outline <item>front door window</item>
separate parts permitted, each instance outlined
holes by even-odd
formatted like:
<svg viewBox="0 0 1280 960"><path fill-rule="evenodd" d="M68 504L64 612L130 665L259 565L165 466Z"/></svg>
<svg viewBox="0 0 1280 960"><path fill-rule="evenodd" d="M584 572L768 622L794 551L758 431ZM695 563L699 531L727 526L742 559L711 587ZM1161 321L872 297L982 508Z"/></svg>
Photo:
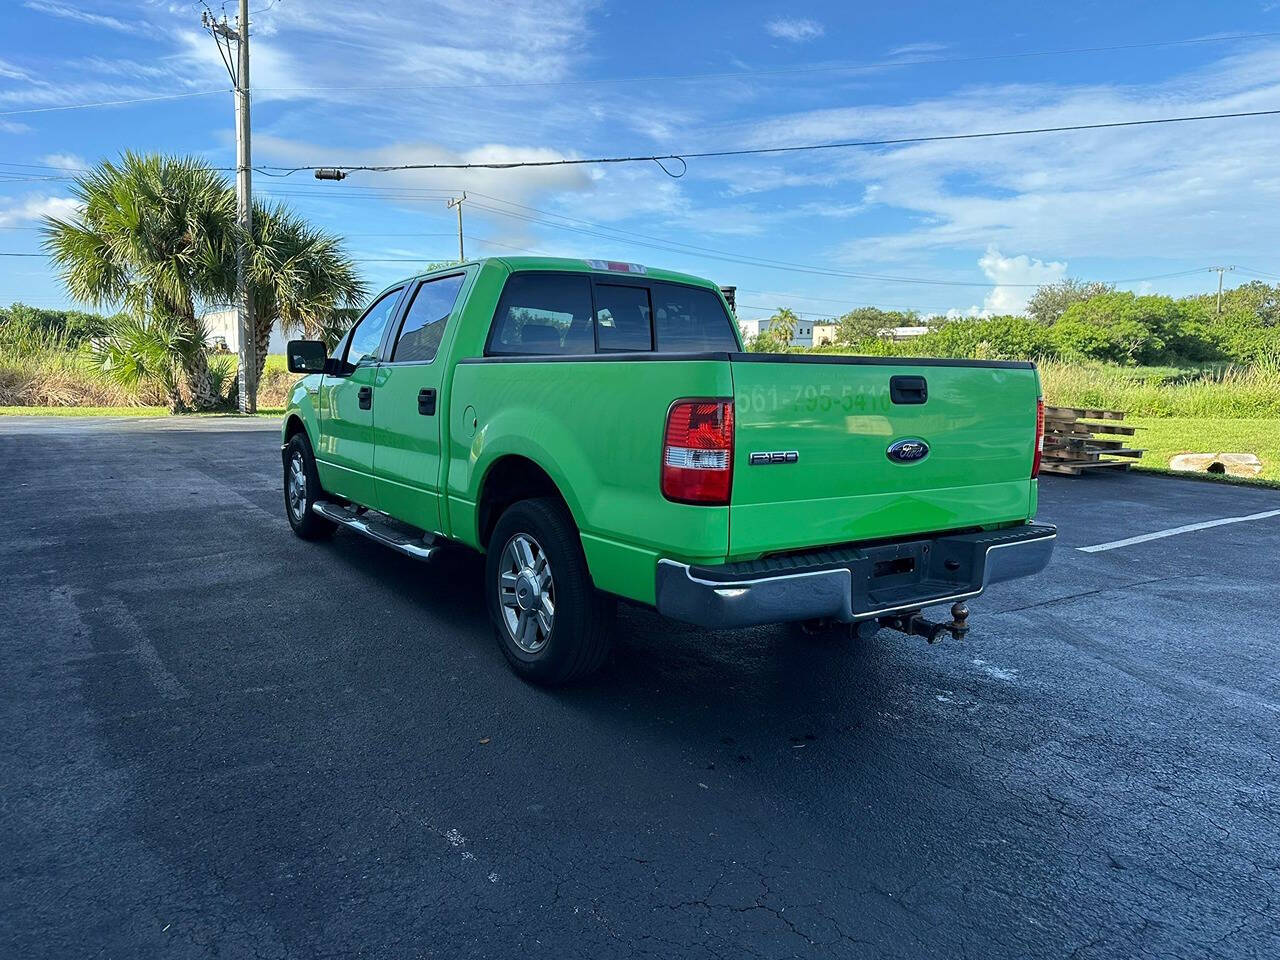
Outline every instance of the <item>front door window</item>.
<svg viewBox="0 0 1280 960"><path fill-rule="evenodd" d="M380 344L399 297L400 287L385 294L371 306L357 323L351 334L344 360L349 366L357 366L361 361L377 360Z"/></svg>

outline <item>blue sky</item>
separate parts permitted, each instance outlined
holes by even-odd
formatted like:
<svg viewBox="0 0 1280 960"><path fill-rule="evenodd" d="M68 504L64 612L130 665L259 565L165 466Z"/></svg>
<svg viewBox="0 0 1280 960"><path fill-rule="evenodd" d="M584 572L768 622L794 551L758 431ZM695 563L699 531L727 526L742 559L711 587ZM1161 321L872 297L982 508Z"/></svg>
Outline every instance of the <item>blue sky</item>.
<svg viewBox="0 0 1280 960"><path fill-rule="evenodd" d="M1280 2L1074 3L695 3L253 0L254 159L257 164L395 163L662 153L951 133L1280 108ZM628 260L680 269L739 286L744 319L786 304L815 317L866 304L931 312L1017 311L1034 284L1067 275L1106 280L1188 274L1121 285L1176 294L1211 290L1217 278L1202 268L1222 262L1280 275L1280 121L1280 117L754 158L693 160L682 179L671 179L653 164L509 171L358 174L341 183L318 183L308 173L255 179L255 192L282 199L341 235L375 287L456 252L455 220L444 199L465 188L468 255L528 252ZM218 167L234 163L232 104L225 71L200 21L201 4L174 0L5 0L0 40L0 252L38 252L38 216L69 211L66 172L127 149L198 153ZM0 257L0 300L66 305L66 296L41 257ZM799 262L833 272L935 281L928 283L818 275L737 262L743 259ZM1057 51L1271 32L1277 36L1040 55ZM60 109L69 105L192 93L189 97L108 107Z"/></svg>

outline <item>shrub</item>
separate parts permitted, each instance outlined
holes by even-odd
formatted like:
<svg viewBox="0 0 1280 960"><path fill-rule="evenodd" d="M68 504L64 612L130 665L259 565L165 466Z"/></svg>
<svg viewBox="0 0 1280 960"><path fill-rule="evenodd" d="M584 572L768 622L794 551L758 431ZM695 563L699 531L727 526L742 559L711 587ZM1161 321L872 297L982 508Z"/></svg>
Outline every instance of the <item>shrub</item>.
<svg viewBox="0 0 1280 960"><path fill-rule="evenodd" d="M1208 333L1221 355L1235 362L1243 364L1254 364L1280 361L1280 327L1249 326L1242 323L1235 326L1224 324L1210 327Z"/></svg>
<svg viewBox="0 0 1280 960"><path fill-rule="evenodd" d="M0 347L22 352L34 352L40 350L46 342L58 342L69 348L77 347L104 332L108 318L98 314L69 310L43 309L16 302L5 308L0 308Z"/></svg>
<svg viewBox="0 0 1280 960"><path fill-rule="evenodd" d="M1102 360L1120 363L1155 363L1167 358L1167 339L1182 340L1187 311L1169 297L1153 296L1138 297L1129 292L1112 292L1072 304L1053 327L1053 338L1059 354L1065 358Z"/></svg>
<svg viewBox="0 0 1280 960"><path fill-rule="evenodd" d="M154 397L110 383L93 369L86 349L72 350L67 348L64 339L48 334L42 347L27 343L20 352L8 346L0 346L0 406L119 406L145 404L154 401Z"/></svg>
<svg viewBox="0 0 1280 960"><path fill-rule="evenodd" d="M845 346L851 346L882 338L895 327L916 325L919 321L916 314L909 312L885 311L875 307L868 306L851 310L836 319L835 343Z"/></svg>
<svg viewBox="0 0 1280 960"><path fill-rule="evenodd" d="M1058 282L1040 286L1029 300L1026 309L1027 315L1042 325L1049 326L1057 322L1068 308L1074 304L1113 292L1115 288L1111 284L1068 278Z"/></svg>

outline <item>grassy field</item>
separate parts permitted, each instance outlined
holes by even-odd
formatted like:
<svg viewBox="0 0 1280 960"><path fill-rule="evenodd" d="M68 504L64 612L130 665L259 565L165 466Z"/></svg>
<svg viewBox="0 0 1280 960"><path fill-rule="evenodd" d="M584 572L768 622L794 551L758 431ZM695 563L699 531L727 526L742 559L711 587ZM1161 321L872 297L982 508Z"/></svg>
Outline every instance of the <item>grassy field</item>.
<svg viewBox="0 0 1280 960"><path fill-rule="evenodd" d="M121 415L147 416L146 409L162 404L164 397L155 389L131 390L110 382L91 365L88 348L70 349L52 337L48 343L23 346L19 348L0 346L0 411L13 412L13 408L30 408L23 411L34 415L40 410L66 411L55 415L78 416L99 416L104 408L118 409ZM258 393L260 407L283 409L290 389L298 378L286 370L284 355L268 355ZM235 358L225 355L211 355L210 364L219 369L221 382L230 383L235 377Z"/></svg>
<svg viewBox="0 0 1280 960"><path fill-rule="evenodd" d="M1135 469L1167 471L1169 461L1173 456L1183 453L1255 453L1263 463L1263 472L1257 480L1280 487L1280 418L1138 418L1126 417L1125 423L1140 427L1133 445L1146 451L1144 457L1135 463Z"/></svg>
<svg viewBox="0 0 1280 960"><path fill-rule="evenodd" d="M1216 420L1223 418L1280 418L1280 364L1266 363L1246 368L1222 365L1200 368L1152 367L1121 367L1098 364L1070 364L1043 362L1038 365L1047 402L1056 405L1119 410L1133 417Z"/></svg>

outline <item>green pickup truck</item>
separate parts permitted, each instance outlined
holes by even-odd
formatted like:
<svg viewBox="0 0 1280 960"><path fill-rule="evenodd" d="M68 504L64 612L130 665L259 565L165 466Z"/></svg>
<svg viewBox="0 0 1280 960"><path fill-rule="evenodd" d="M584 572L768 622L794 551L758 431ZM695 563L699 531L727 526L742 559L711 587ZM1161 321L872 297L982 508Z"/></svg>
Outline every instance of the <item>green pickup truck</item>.
<svg viewBox="0 0 1280 960"><path fill-rule="evenodd" d="M933 639L967 630L965 601L995 582L1039 572L1050 559L1056 528L1033 522L1044 417L1038 374L1031 363L746 353L720 289L707 280L627 263L513 256L466 263L404 280L383 291L329 354L322 342L290 341L288 369L307 374L292 390L283 425L284 493L288 520L299 537L315 540L347 527L412 557L427 558L445 542L459 543L487 554L484 590L498 642L515 672L532 681L558 683L590 674L608 654L611 612L617 597L649 606L666 616L715 629L797 620L812 629L845 629L863 636L885 626ZM926 621L923 607L953 603L948 622Z"/></svg>

